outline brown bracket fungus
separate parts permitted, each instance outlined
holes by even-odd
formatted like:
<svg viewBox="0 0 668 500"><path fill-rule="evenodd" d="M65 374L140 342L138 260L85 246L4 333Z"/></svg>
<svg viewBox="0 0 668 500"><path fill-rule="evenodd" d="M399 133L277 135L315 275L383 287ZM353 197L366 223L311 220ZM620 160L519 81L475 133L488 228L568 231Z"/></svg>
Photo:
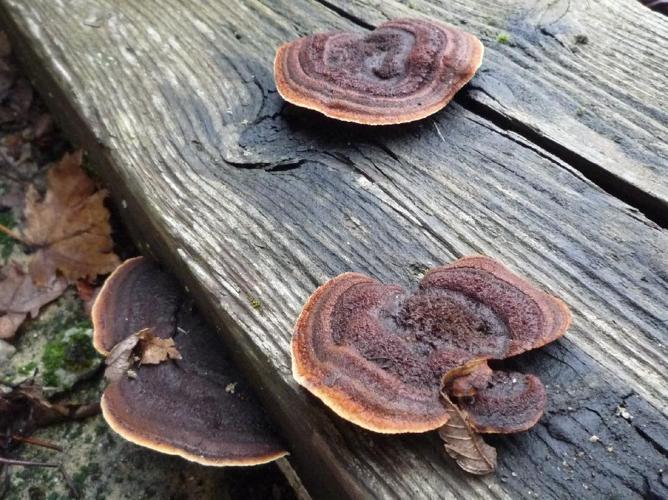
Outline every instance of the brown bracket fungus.
<svg viewBox="0 0 668 500"><path fill-rule="evenodd" d="M100 293L93 308L94 340L96 348L110 359L118 359L125 355L129 363L140 362L134 369L114 378L104 392L101 403L104 419L117 433L136 444L206 465L251 465L269 462L286 454L265 418L261 409L245 387L234 367L224 354L225 350L220 340L183 302L178 284L147 259L139 257L125 262L110 276ZM143 338L165 352L163 359L172 359L149 365L134 350Z"/></svg>
<svg viewBox="0 0 668 500"><path fill-rule="evenodd" d="M527 430L535 425L542 415L547 396L545 388L540 380L535 375L493 370L487 365L486 360L477 360L467 365L473 367L469 374L462 376L457 375L458 369L453 370L444 376L442 387L444 392L451 398L466 415L469 423L477 433L513 433Z"/></svg>
<svg viewBox="0 0 668 500"><path fill-rule="evenodd" d="M274 68L277 90L285 100L299 106L315 110L335 119L370 125L398 124L422 119L442 109L473 76L481 64L484 47L474 35L439 22L413 19L399 19L383 23L370 33L335 32L314 34L285 44L278 48Z"/></svg>
<svg viewBox="0 0 668 500"><path fill-rule="evenodd" d="M398 286L384 284L358 273L345 273L325 283L309 298L297 322L292 344L292 364L294 378L342 417L369 430L385 433L424 432L442 427L450 419L449 408L441 396L441 387L476 431L504 433L525 430L535 424L542 414L546 399L545 389L536 376L490 370L485 360L500 360L544 345L562 336L570 325L570 312L562 301L538 289L489 257L475 256L461 259L449 265L429 270L414 293L408 293Z"/></svg>

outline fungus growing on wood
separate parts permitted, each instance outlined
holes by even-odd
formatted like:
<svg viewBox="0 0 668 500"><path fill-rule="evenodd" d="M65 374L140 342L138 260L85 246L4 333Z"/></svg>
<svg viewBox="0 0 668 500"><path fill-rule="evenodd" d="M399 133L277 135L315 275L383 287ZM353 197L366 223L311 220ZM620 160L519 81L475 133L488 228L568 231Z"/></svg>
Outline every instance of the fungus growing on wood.
<svg viewBox="0 0 668 500"><path fill-rule="evenodd" d="M482 63L483 45L475 36L462 30L433 21L410 19L386 21L370 33L335 32L314 34L285 44L278 48L274 68L277 90L285 100L299 106L315 110L336 119L370 125L383 125L404 123L421 119L442 109L473 76Z"/></svg>
<svg viewBox="0 0 668 500"><path fill-rule="evenodd" d="M292 344L292 366L295 379L345 419L370 430L385 433L424 432L443 426L450 416L440 394L443 376L448 373L469 379L461 381L451 380L456 392L455 400L487 431L505 432L533 425L542 412L545 399L544 389L536 377L492 372L477 365L477 373L461 371L463 367L489 359L500 360L543 345L563 335L570 324L570 313L562 301L538 289L491 258L476 256L461 259L449 265L432 269L425 275L416 291L409 293L398 286L384 284L358 273L345 273L325 283L309 298L297 322ZM520 419L500 422L496 428L490 425L486 411L501 398L508 408L522 409ZM475 401L467 405L464 396L475 396ZM525 403L536 407L524 408Z"/></svg>
<svg viewBox="0 0 668 500"><path fill-rule="evenodd" d="M469 424L477 433L513 433L527 430L535 425L542 415L546 402L546 391L541 381L535 375L495 370L490 369L486 360L477 360L466 365L472 367L467 374L461 375L461 367L453 370L444 376L442 386L444 391L466 416Z"/></svg>
<svg viewBox="0 0 668 500"><path fill-rule="evenodd" d="M658 12L668 15L668 0L638 0L642 3L648 7Z"/></svg>
<svg viewBox="0 0 668 500"><path fill-rule="evenodd" d="M93 308L95 347L107 357L112 379L104 392L101 403L104 418L113 430L131 442L168 454L173 454L206 465L251 465L269 462L286 454L265 418L261 409L245 387L234 367L224 354L224 347L218 337L202 323L189 307L185 306L177 283L147 259L139 257L125 262L110 276L100 293ZM141 354L149 345L155 350L148 357ZM155 355L162 350L164 355Z"/></svg>

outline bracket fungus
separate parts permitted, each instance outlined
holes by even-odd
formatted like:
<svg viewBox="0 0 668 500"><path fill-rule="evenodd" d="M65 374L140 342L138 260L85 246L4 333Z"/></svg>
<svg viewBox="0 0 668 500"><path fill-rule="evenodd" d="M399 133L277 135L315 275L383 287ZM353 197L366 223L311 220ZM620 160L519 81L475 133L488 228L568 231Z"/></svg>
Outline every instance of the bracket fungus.
<svg viewBox="0 0 668 500"><path fill-rule="evenodd" d="M399 19L383 23L370 33L336 32L314 34L285 44L278 48L274 65L275 78L278 92L288 102L320 112L327 116L340 120L370 125L398 124L422 119L442 109L473 76L481 64L484 48L480 40L468 32L434 21L411 19Z"/></svg>
<svg viewBox="0 0 668 500"><path fill-rule="evenodd" d="M221 341L184 302L177 283L148 259L137 257L124 262L106 281L93 307L94 345L99 352L107 356L109 384L103 393L101 404L103 416L112 429L131 442L165 453L176 455L204 465L251 465L264 463L280 458L286 454L257 403L245 387L234 367L224 354L225 350ZM149 355L136 352L143 342L154 349ZM131 370L126 370L133 363L138 365ZM163 356L155 355L162 350Z"/></svg>
<svg viewBox="0 0 668 500"><path fill-rule="evenodd" d="M536 376L491 370L486 360L501 360L544 345L562 336L570 325L570 312L562 301L540 290L492 259L475 255L428 271L415 291L410 293L398 286L383 284L359 273L345 273L329 281L316 290L306 304L296 324L292 345L292 368L295 379L342 417L364 428L383 433L426 432L444 426L450 418L449 397L476 432L503 433L523 431L534 425L542 414L546 399L545 388Z"/></svg>

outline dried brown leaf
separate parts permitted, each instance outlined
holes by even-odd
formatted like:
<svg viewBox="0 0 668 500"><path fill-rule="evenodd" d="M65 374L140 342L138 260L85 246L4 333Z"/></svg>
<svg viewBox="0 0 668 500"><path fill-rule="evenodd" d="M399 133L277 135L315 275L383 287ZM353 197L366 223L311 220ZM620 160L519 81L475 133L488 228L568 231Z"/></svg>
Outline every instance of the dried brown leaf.
<svg viewBox="0 0 668 500"><path fill-rule="evenodd" d="M143 329L139 334L141 355L140 364L158 364L169 359L182 359L181 355L177 349L174 340L170 338L163 339L154 335L151 329Z"/></svg>
<svg viewBox="0 0 668 500"><path fill-rule="evenodd" d="M24 197L23 191L16 183L11 183L9 186L9 190L4 193L0 195L0 208L10 208L15 213L23 205Z"/></svg>
<svg viewBox="0 0 668 500"><path fill-rule="evenodd" d="M445 449L449 456L453 458L462 469L472 474L481 475L492 473L496 468L497 458L495 449L484 442L482 438L472 427L468 422L465 415L450 399L446 393L442 392L441 394L449 416L448 422L439 429L439 435L445 443Z"/></svg>
<svg viewBox="0 0 668 500"><path fill-rule="evenodd" d="M107 367L105 371L105 378L110 382L114 382L126 375L129 369L134 363L134 350L140 340L137 334L133 334L117 344L112 348L105 361Z"/></svg>
<svg viewBox="0 0 668 500"><path fill-rule="evenodd" d="M7 313L0 316L0 339L4 340L13 338L16 332L21 325L25 320L28 314L22 313Z"/></svg>
<svg viewBox="0 0 668 500"><path fill-rule="evenodd" d="M4 277L0 283L0 312L23 313L29 313L32 317L36 317L41 307L59 297L67 287L67 283L64 279L51 276L44 286L40 287L35 285L30 275L24 272L18 264L9 265Z"/></svg>
<svg viewBox="0 0 668 500"><path fill-rule="evenodd" d="M145 328L128 337L113 347L105 362L107 366L105 376L110 383L116 381L125 376L131 376L130 369L135 363L144 364L158 364L171 359L182 359L181 355L177 349L174 340L170 338L163 339L154 335L151 328Z"/></svg>
<svg viewBox="0 0 668 500"><path fill-rule="evenodd" d="M0 435L9 435L13 434L28 435L34 428L66 420L85 418L99 413L99 403L88 404L54 403L49 402L44 395L42 387L32 380L27 380L4 393L0 392Z"/></svg>
<svg viewBox="0 0 668 500"><path fill-rule="evenodd" d="M47 175L47 191L42 200L33 185L27 189L25 211L26 225L21 234L21 240L37 249L30 266L30 271L36 283L44 285L58 270L70 281L82 278L94 278L99 274L109 273L121 263L114 253L109 220L110 215L103 202L108 193L104 190L96 191L94 183L81 168L82 153L66 154L58 164L50 169Z"/></svg>
<svg viewBox="0 0 668 500"><path fill-rule="evenodd" d="M84 305L84 310L88 316L90 315L96 298L100 291L102 287L97 287L84 280L77 280L76 285L77 292Z"/></svg>
<svg viewBox="0 0 668 500"><path fill-rule="evenodd" d="M59 297L67 287L67 283L64 279L51 276L43 288L36 286L30 275L24 272L19 265L14 264L7 267L4 276L0 282L0 339L11 339L28 314L35 318L41 307Z"/></svg>

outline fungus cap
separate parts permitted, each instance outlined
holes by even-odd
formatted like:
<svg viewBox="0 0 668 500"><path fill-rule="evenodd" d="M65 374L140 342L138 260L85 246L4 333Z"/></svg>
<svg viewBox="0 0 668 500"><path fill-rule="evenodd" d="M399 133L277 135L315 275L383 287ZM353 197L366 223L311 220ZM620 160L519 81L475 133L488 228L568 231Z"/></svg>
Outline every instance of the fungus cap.
<svg viewBox="0 0 668 500"><path fill-rule="evenodd" d="M136 332L150 327L155 335L162 338L168 338L174 334L174 317L182 299L178 283L168 274L160 271L156 264L143 257L135 257L125 261L108 277L96 299L91 312L94 328L93 345L100 354L107 356L114 346Z"/></svg>
<svg viewBox="0 0 668 500"><path fill-rule="evenodd" d="M473 76L481 64L484 49L480 40L468 32L434 21L411 19L399 19L383 23L370 33L336 32L315 34L292 41L278 48L274 65L275 78L278 91L285 100L299 106L314 110L339 120L371 125L383 125L404 123L421 119L442 109Z"/></svg>
<svg viewBox="0 0 668 500"><path fill-rule="evenodd" d="M158 365L138 365L133 378L126 376L110 383L103 393L101 404L103 416L113 430L133 443L205 465L251 465L269 462L286 454L265 418L263 412L225 354L225 349L217 335L205 326L191 308L184 306L177 283L147 259L139 257L125 262L110 276L96 300L93 317L95 346L105 354L115 345L143 328L152 328L156 337L173 338L182 359L163 362Z"/></svg>
<svg viewBox="0 0 668 500"><path fill-rule="evenodd" d="M407 293L400 286L382 284L373 279L357 273L345 273L325 283L309 298L297 322L292 343L292 368L295 379L345 419L370 430L383 433L424 432L438 428L447 422L447 412L439 397L443 375L474 360L503 359L551 342L565 333L570 321L570 313L562 301L542 291L515 275L501 264L487 257L476 256L461 259L449 265L432 269L425 276L415 292Z"/></svg>
<svg viewBox="0 0 668 500"><path fill-rule="evenodd" d="M535 375L493 370L489 367L486 360L475 360L470 363L452 370L444 376L442 385L445 391L452 399L466 416L468 422L474 430L480 433L512 433L524 431L534 426L543 414L547 398L546 390L541 381Z"/></svg>

